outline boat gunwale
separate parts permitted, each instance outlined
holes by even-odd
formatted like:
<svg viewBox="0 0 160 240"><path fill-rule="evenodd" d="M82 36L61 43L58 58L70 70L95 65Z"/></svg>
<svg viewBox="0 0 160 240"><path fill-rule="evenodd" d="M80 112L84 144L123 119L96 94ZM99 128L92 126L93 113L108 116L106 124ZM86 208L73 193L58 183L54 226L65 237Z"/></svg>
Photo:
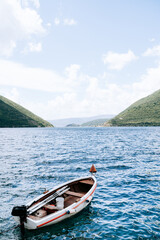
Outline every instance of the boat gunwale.
<svg viewBox="0 0 160 240"><path fill-rule="evenodd" d="M77 181L79 182L80 181L86 179L91 178L95 181L94 182L92 186L86 194L85 193L83 197L81 197L78 203L76 202L73 203L67 207L54 213L50 213L52 214L46 216L41 219L35 220L28 217L27 216L27 220L28 220L36 225L35 227L38 228L42 227L46 225L51 222L52 222L57 219L64 216L66 213L67 215L67 211L78 208L81 204L85 202L94 192L97 186L97 182L96 178L92 175L93 176L89 176L75 179L59 185L52 189L47 193L49 193L62 187L67 185L68 184L73 183ZM32 200L31 204L35 201L48 194L43 194L33 200ZM84 207L85 209L85 206ZM27 227L27 224L26 225Z"/></svg>
<svg viewBox="0 0 160 240"><path fill-rule="evenodd" d="M81 179L85 180L83 179L93 178L95 184L96 178L93 176L87 176L89 177L85 177L74 179L70 181L68 181L53 188L46 193L42 194L35 198L31 201L27 203L26 204L26 205L28 208L29 209L33 203L37 201L43 197L47 196L48 195L52 192L54 192L54 191L67 185L68 184L78 181L83 180Z"/></svg>

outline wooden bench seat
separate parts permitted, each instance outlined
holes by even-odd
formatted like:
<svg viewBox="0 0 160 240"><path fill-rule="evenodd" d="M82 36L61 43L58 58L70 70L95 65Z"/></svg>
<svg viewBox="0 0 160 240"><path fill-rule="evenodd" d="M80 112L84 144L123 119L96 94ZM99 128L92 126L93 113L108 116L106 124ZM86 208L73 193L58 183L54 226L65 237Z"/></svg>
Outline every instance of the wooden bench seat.
<svg viewBox="0 0 160 240"><path fill-rule="evenodd" d="M84 193L80 193L71 191L66 191L65 193L68 195L78 197L80 198L84 196Z"/></svg>
<svg viewBox="0 0 160 240"><path fill-rule="evenodd" d="M48 210L58 210L56 206L51 204L46 204L45 206L44 204L44 208Z"/></svg>
<svg viewBox="0 0 160 240"><path fill-rule="evenodd" d="M86 179L87 180L82 180L79 182L91 185L95 184L94 183L92 180Z"/></svg>

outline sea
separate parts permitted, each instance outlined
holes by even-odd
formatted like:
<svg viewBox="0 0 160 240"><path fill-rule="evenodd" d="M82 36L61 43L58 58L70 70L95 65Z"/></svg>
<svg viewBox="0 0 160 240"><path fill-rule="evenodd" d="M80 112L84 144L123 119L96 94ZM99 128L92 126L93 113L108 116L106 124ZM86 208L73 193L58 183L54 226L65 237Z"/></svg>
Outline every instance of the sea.
<svg viewBox="0 0 160 240"><path fill-rule="evenodd" d="M75 239L76 240L87 239L126 240L131 239L143 240L160 239L160 127L111 127L109 128L20 128L0 129L0 240L48 240L52 239L63 240ZM43 193L45 189L50 189L67 181L77 178L90 175L89 170L93 163L97 170L96 176L98 184L92 201L88 208L87 208L77 215L67 220L55 225L32 231L26 230L23 237L19 230L11 215L12 208L17 205L22 205Z"/></svg>

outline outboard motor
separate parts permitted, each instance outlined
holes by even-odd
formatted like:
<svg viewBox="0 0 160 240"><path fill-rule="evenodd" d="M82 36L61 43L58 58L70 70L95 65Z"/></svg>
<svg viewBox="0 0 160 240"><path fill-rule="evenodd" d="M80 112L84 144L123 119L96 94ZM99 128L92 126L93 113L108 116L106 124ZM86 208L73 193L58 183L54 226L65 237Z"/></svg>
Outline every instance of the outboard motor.
<svg viewBox="0 0 160 240"><path fill-rule="evenodd" d="M24 234L24 222L26 221L27 213L27 209L25 205L21 205L23 206L17 206L13 207L12 211L11 215L12 213L12 216L15 216L20 218L20 223L21 233Z"/></svg>

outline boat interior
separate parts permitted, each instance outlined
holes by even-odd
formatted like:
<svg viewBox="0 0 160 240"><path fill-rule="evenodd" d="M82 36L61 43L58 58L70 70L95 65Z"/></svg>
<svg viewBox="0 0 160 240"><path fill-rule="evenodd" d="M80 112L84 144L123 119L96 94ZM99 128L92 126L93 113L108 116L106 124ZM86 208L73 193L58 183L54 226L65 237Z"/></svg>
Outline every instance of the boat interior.
<svg viewBox="0 0 160 240"><path fill-rule="evenodd" d="M30 218L34 220L38 220L48 215L56 212L65 208L66 208L74 203L79 201L91 188L93 186L94 182L93 178L87 178L79 181L75 181L63 186L63 188L66 187L66 191L64 190L63 194L47 202L41 207L37 210L28 216ZM46 200L44 199L50 198L59 189L53 190L55 191L50 192L32 204L32 206L37 205L42 202ZM57 200L61 201L61 203L59 204Z"/></svg>

